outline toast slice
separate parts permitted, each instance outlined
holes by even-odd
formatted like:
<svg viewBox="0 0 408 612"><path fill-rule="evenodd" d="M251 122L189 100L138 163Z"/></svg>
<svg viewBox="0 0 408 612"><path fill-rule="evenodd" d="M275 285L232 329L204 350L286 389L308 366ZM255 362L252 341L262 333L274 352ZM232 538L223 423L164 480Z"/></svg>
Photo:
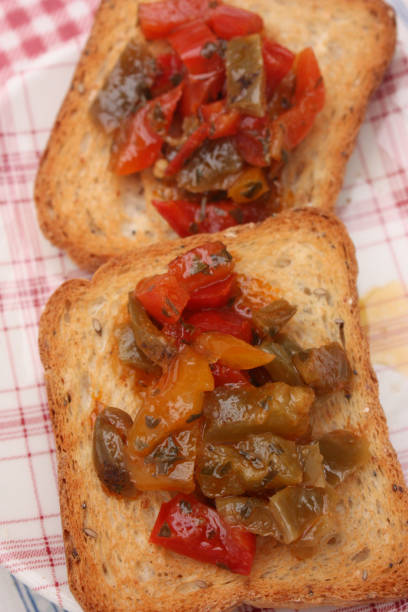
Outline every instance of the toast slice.
<svg viewBox="0 0 408 612"><path fill-rule="evenodd" d="M340 484L338 505L339 537L306 561L297 561L285 547L276 546L270 537L259 537L254 565L250 577L239 576L220 568L183 557L149 543L149 536L162 501L169 498L166 492L141 493L139 499L128 501L104 493L92 464L92 411L95 398L135 414L140 403L133 383L115 357L113 329L125 312L128 293L143 276L164 272L170 259L204 241L202 236L160 244L113 259L97 271L92 280L72 280L62 285L51 297L41 318L39 343L57 446L61 509L70 587L85 610L162 612L172 609L181 612L223 611L244 602L261 607L303 607L321 604L341 606L376 600L387 600L408 595L408 497L398 459L389 441L385 417L378 400L377 380L369 362L368 344L360 328L356 286L357 269L354 248L342 224L335 217L311 209L284 212L256 227L242 226L213 236L223 241L234 258L236 273L254 277L280 289L287 299L298 306L297 314L286 329L305 348L339 340L341 327L348 356L354 372L351 399L339 392L319 402L312 418L315 436L334 429L348 427L364 432L370 444L371 462Z"/></svg>
<svg viewBox="0 0 408 612"><path fill-rule="evenodd" d="M104 81L129 40L143 37L136 25L138 0L103 0L89 40L81 56L73 81L57 118L37 176L35 192L39 223L45 236L54 244L64 249L82 267L93 270L110 257L176 235L151 205L152 196L160 187L160 182L147 172L143 177L118 177L108 170L111 138L95 125L88 111ZM371 93L379 84L393 53L395 42L395 18L393 9L381 0L301 0L262 0L254 1L248 0L244 7L255 10L263 17L268 36L295 51L311 45L315 51L325 80L327 96L325 108L318 116L312 132L291 156L282 177L284 207L314 206L327 210L333 209L343 178L346 163L351 151ZM244 0L232 0L232 4L242 5Z"/></svg>

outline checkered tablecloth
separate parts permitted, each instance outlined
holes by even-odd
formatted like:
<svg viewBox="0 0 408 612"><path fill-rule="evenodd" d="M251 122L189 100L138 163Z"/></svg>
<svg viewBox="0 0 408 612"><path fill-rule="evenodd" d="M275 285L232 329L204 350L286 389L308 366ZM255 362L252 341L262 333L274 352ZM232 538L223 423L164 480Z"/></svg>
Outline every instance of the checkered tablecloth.
<svg viewBox="0 0 408 612"><path fill-rule="evenodd" d="M49 295L65 279L85 275L62 253L49 244L39 232L32 195L33 183L39 159L91 23L98 0L0 0L0 492L0 564L31 588L27 593L42 594L52 602L72 612L80 609L68 590L58 505L55 450L37 346L38 318ZM387 414L391 436L406 475L408 471L408 412L405 407L408 393L408 5L401 0L393 0L399 16L399 38L395 57L382 85L372 100L339 198L338 213L347 226L356 245L360 269L359 287L363 300L363 319L370 337L373 358L380 381L381 399ZM18 610L15 594L4 595L4 584L15 584L0 572L0 610ZM408 610L408 601L374 607L379 610ZM31 610L30 597L26 594L20 602L21 610Z"/></svg>

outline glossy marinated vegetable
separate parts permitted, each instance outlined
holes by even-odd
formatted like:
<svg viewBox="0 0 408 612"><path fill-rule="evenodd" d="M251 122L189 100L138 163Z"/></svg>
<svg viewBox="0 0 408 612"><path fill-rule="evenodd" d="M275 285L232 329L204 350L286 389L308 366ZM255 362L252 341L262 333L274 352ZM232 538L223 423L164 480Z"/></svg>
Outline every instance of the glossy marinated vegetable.
<svg viewBox="0 0 408 612"><path fill-rule="evenodd" d="M183 554L200 561L212 563L236 573L248 575L250 572L255 553L255 537L243 528L229 525L218 514L215 510L200 502L192 496L179 495L162 505L151 535L150 541L178 553Z"/></svg>
<svg viewBox="0 0 408 612"><path fill-rule="evenodd" d="M160 367L154 364L137 346L132 328L128 325L124 325L117 328L115 334L118 340L118 356L120 361L125 364L142 370L146 372L158 374L161 372Z"/></svg>
<svg viewBox="0 0 408 612"><path fill-rule="evenodd" d="M194 473L199 433L197 425L188 430L180 431L165 438L163 442L156 446L145 458L132 455L129 464L129 471L133 482L136 488L141 491L150 490L163 490L190 493L195 489Z"/></svg>
<svg viewBox="0 0 408 612"><path fill-rule="evenodd" d="M303 467L303 482L304 486L311 486L325 488L327 484L325 476L325 472L323 464L323 456L321 455L318 442L315 441L307 445L298 446L298 451L301 463Z"/></svg>
<svg viewBox="0 0 408 612"><path fill-rule="evenodd" d="M232 389L222 387L206 394L204 405L205 427L205 439L212 442L229 441L236 441L251 433L271 432L289 439L297 439L305 435L309 429L309 416L310 408L314 400L314 394L312 390L305 387L291 387L283 383L267 383L260 387L253 387L248 385Z"/></svg>
<svg viewBox="0 0 408 612"><path fill-rule="evenodd" d="M172 432L187 427L202 416L203 392L213 390L214 382L207 360L193 351L186 345L172 361L156 386L149 388L142 407L137 414L128 437L131 453L144 456L151 452L156 445Z"/></svg>
<svg viewBox="0 0 408 612"><path fill-rule="evenodd" d="M281 329L295 314L298 307L290 305L285 299L277 299L266 306L258 310L254 310L252 317L254 325L261 333L264 337L269 335L272 338L278 334Z"/></svg>
<svg viewBox="0 0 408 612"><path fill-rule="evenodd" d="M135 291L135 296L141 303L148 313L158 321L163 324L176 322L180 319L181 314L189 299L189 293L179 282L177 278L171 274L162 274L142 279L137 285Z"/></svg>
<svg viewBox="0 0 408 612"><path fill-rule="evenodd" d="M230 254L223 243L218 241L204 243L200 246L190 250L186 253L179 256L169 263L169 272L175 275L190 293L196 290L207 286L213 283L224 279L232 273L234 265Z"/></svg>
<svg viewBox="0 0 408 612"><path fill-rule="evenodd" d="M366 438L357 435L351 431L343 430L337 430L328 433L319 439L320 452L323 457L323 462L327 480L331 485L335 485L342 481L351 473L368 462L370 458L369 447Z"/></svg>
<svg viewBox="0 0 408 612"><path fill-rule="evenodd" d="M260 367L270 362L274 358L263 351L254 347L246 342L229 334L217 332L201 333L195 340L193 345L195 350L205 356L211 363L219 360L223 364L232 368L245 370Z"/></svg>
<svg viewBox="0 0 408 612"><path fill-rule="evenodd" d="M128 308L131 327L133 332L136 344L149 359L156 364L162 366L167 363L176 354L176 350L169 340L158 329L152 322L140 302L135 296L133 292L129 292Z"/></svg>
<svg viewBox="0 0 408 612"><path fill-rule="evenodd" d="M148 102L135 113L129 116L115 133L111 156L111 167L114 172L120 175L126 175L143 170L151 166L158 159L164 140L169 128L177 105L181 97L182 89L181 85L155 99Z"/></svg>
<svg viewBox="0 0 408 612"><path fill-rule="evenodd" d="M271 512L267 501L254 497L238 497L231 496L227 497L216 497L216 508L221 517L227 522L234 525L244 526L250 532L257 535L268 536L272 536L278 539L279 535L276 523Z"/></svg>
<svg viewBox="0 0 408 612"><path fill-rule="evenodd" d="M149 91L153 84L156 74L156 62L145 46L132 40L126 47L115 66L103 85L91 107L91 113L108 133L119 127L121 121L133 113L150 98Z"/></svg>
<svg viewBox="0 0 408 612"><path fill-rule="evenodd" d="M278 527L281 541L286 544L290 544L296 540L321 517L326 510L327 502L327 496L324 490L319 488L306 488L299 486L288 486L272 496L269 501L269 506Z"/></svg>
<svg viewBox="0 0 408 612"><path fill-rule="evenodd" d="M317 348L314 348L296 353L293 357L293 362L305 383L314 388L315 392L319 395L337 391L348 388L350 384L352 375L352 371L346 355L342 347L338 343L334 342Z"/></svg>
<svg viewBox="0 0 408 612"><path fill-rule="evenodd" d="M110 492L118 494L124 497L133 497L137 494L137 490L131 479L129 468L129 464L126 452L126 442L127 434L132 425L132 418L125 412L115 408L106 408L96 417L93 436L93 460L96 471L101 481Z"/></svg>
<svg viewBox="0 0 408 612"><path fill-rule="evenodd" d="M261 168L252 167L245 170L241 173L237 179L228 190L228 197L232 199L235 202L243 204L259 198L270 190L269 186L264 173Z"/></svg>
<svg viewBox="0 0 408 612"><path fill-rule="evenodd" d="M286 348L285 344L278 343L277 341L271 342L273 341L266 340L258 347L275 357L268 365L267 363L265 367L272 381L282 381L290 385L302 385L303 381L292 360L292 357L289 350Z"/></svg>
<svg viewBox="0 0 408 612"><path fill-rule="evenodd" d="M210 141L202 146L192 157L182 170L178 173L178 186L194 193L202 193L210 190L227 189L231 183L235 180L236 175L242 168L243 162L233 142L229 139L221 139L214 141Z"/></svg>
<svg viewBox="0 0 408 612"><path fill-rule="evenodd" d="M231 495L241 495L247 492L259 492L283 487L292 484L300 484L302 480L302 470L296 449L295 443L269 433L252 435L230 446L226 445L207 443L198 458L197 469L197 479L203 493L208 497L213 497Z"/></svg>
<svg viewBox="0 0 408 612"><path fill-rule="evenodd" d="M226 58L227 88L227 97L229 106L238 110L243 113L257 117L261 117L265 115L266 102L265 89L266 85L262 51L262 40L259 34L252 34L252 35L234 38L227 43Z"/></svg>

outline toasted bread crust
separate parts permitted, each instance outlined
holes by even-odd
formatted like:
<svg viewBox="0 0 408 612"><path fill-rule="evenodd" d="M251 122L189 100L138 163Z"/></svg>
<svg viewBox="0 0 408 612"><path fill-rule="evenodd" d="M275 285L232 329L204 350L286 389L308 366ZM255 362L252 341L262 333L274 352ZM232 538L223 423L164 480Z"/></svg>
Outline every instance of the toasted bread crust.
<svg viewBox="0 0 408 612"><path fill-rule="evenodd" d="M254 228L246 225L209 238L222 240L235 258L237 272L268 282L299 308L296 317L288 325L288 332L305 347L339 339L338 321L343 319L346 348L354 373L351 400L339 393L318 402L313 417L314 434L346 426L364 432L369 441L372 461L340 486L338 513L340 527L338 540L306 561L298 561L283 547L276 547L271 538L258 538L256 560L250 577L237 576L212 565L200 563L148 543L148 538L162 500L169 498L165 492L143 493L132 502L105 494L91 464L92 426L90 417L95 397L136 414L139 400L134 383L115 357L114 323L126 309L127 293L142 276L164 272L170 259L205 240L200 236L156 245L121 256L100 268L91 281L75 280L63 284L50 299L40 321L39 347L45 371L50 410L57 444L61 509L70 587L84 609L101 612L138 611L218 612L244 602L261 607L278 606L345 605L376 600L387 600L408 595L408 496L397 457L390 443L384 414L379 404L376 377L370 365L367 342L360 328L356 287L357 268L353 246L342 224L333 216L310 209L285 212ZM92 319L97 318L100 325L95 328Z"/></svg>
<svg viewBox="0 0 408 612"><path fill-rule="evenodd" d="M66 250L79 265L93 271L108 258L155 241L176 236L150 204L153 193L160 189L160 182L146 178L146 206L136 192L135 180L116 176L108 170L110 139L93 122L88 112L91 104L127 42L133 37L141 38L137 25L137 0L103 0L96 17L91 35L79 61L71 86L57 118L47 147L43 155L35 187L35 196L39 222L45 236L56 245ZM321 66L326 85L327 97L326 104L310 134L291 156L282 176L284 206L290 208L310 205L328 210L333 208L342 183L346 163L350 154L370 96L380 82L394 51L396 30L394 10L380 0L304 0L300 3L296 0L260 0L244 4L263 15L267 35L296 51L308 45L313 46ZM241 4L243 0L231 0L233 4Z"/></svg>

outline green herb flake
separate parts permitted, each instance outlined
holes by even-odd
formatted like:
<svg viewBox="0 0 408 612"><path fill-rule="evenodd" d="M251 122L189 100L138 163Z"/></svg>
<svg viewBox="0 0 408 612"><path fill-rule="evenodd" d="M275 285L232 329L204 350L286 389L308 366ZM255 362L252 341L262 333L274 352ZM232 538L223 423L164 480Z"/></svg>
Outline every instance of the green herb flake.
<svg viewBox="0 0 408 612"><path fill-rule="evenodd" d="M179 504L180 508L183 512L183 513L188 514L192 513L192 507L190 503L186 500L181 500Z"/></svg>
<svg viewBox="0 0 408 612"><path fill-rule="evenodd" d="M179 311L170 299L166 296L165 299L167 305L173 313L177 316L179 316L180 312Z"/></svg>
<svg viewBox="0 0 408 612"><path fill-rule="evenodd" d="M242 519L248 519L250 516L252 512L252 510L251 506L249 502L245 502L241 507L239 512Z"/></svg>
<svg viewBox="0 0 408 612"><path fill-rule="evenodd" d="M245 186L244 190L242 193L243 196L248 199L253 199L256 195L262 188L262 182L258 181L251 181L253 182L248 182Z"/></svg>
<svg viewBox="0 0 408 612"><path fill-rule="evenodd" d="M160 418L154 418L154 417L150 415L146 415L145 418L145 422L147 427L151 429L152 429L156 428L159 424L161 420Z"/></svg>
<svg viewBox="0 0 408 612"><path fill-rule="evenodd" d="M207 41L202 48L200 52L201 55L207 59L210 59L216 52L218 48L218 46L215 42L211 41Z"/></svg>
<svg viewBox="0 0 408 612"><path fill-rule="evenodd" d="M171 530L167 522L164 522L159 531L158 536L161 537L169 538L172 535Z"/></svg>
<svg viewBox="0 0 408 612"><path fill-rule="evenodd" d="M186 423L190 423L193 422L198 419L202 417L203 413L201 412L199 413L193 414L188 417L186 421Z"/></svg>

